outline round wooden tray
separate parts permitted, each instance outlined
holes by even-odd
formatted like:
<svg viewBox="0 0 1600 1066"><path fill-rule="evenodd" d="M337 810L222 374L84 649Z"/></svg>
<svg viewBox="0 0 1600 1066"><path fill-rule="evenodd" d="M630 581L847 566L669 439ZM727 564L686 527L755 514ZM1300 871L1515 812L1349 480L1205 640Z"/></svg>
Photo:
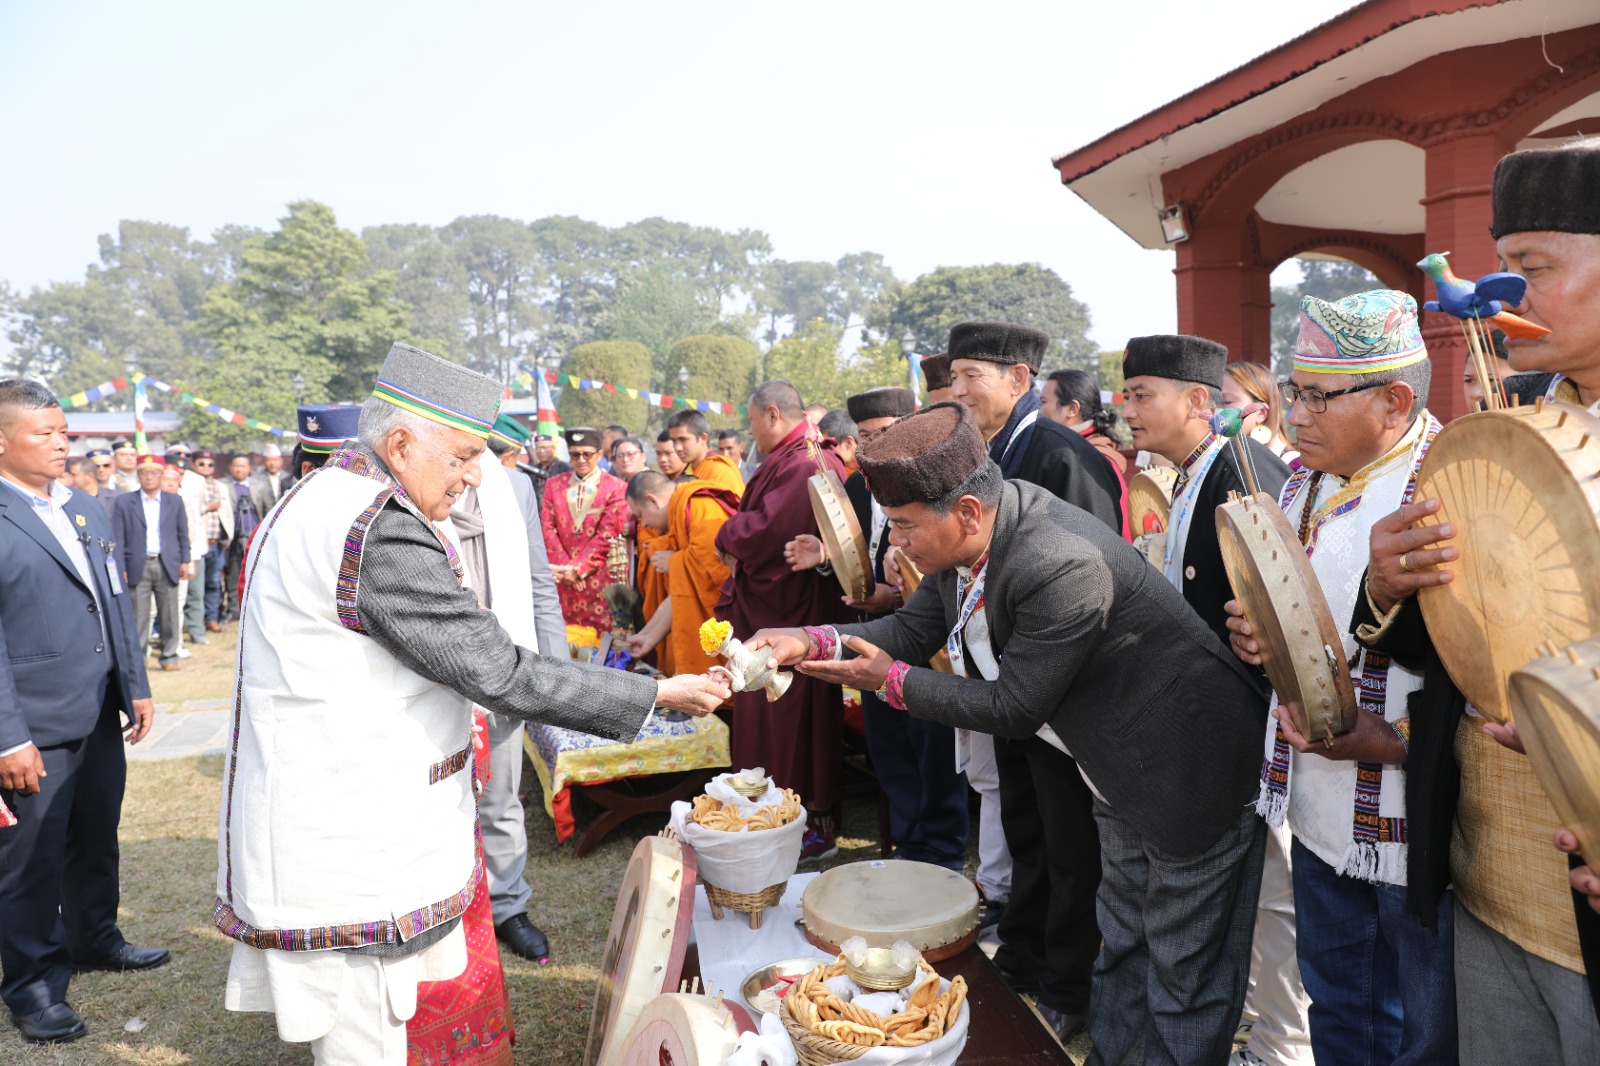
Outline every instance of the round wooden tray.
<svg viewBox="0 0 1600 1066"><path fill-rule="evenodd" d="M1298 537L1274 499L1263 492L1250 497L1238 496L1218 507L1215 518L1223 561L1235 596L1243 608L1262 653L1263 666L1283 706L1297 701L1303 709L1296 725L1308 740L1321 740L1346 732L1354 725L1357 705L1349 670L1344 660L1342 635Z"/></svg>
<svg viewBox="0 0 1600 1066"><path fill-rule="evenodd" d="M1452 583L1421 590L1418 597L1434 644L1455 684L1485 717L1502 722L1509 719L1508 678L1548 645L1562 648L1600 633L1600 420L1573 405L1542 403L1468 415L1449 424L1437 435L1420 470L1414 499L1440 499L1440 512L1429 521L1447 521L1456 525L1460 559L1448 568L1455 574Z"/></svg>
<svg viewBox="0 0 1600 1066"><path fill-rule="evenodd" d="M808 489L815 519L835 574L846 594L857 600L863 600L872 594L875 584L868 542L859 524L853 507L840 481L831 470L822 470L808 478Z"/></svg>
<svg viewBox="0 0 1600 1066"><path fill-rule="evenodd" d="M1582 854L1591 862L1600 862L1600 639L1573 644L1563 651L1536 659L1511 674L1509 686L1510 704L1529 759L1561 823L1578 837Z"/></svg>

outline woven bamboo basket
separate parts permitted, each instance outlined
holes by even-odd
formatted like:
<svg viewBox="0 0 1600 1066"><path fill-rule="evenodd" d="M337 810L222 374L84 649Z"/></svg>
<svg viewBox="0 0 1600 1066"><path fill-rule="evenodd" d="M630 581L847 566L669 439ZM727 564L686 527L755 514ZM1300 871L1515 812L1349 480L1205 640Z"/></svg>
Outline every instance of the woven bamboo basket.
<svg viewBox="0 0 1600 1066"><path fill-rule="evenodd" d="M738 893L723 889L702 879L700 883L704 886L714 921L721 920L725 909L749 914L749 927L754 930L760 929L763 911L769 907L775 906L781 899L786 887L786 882L781 882L754 893Z"/></svg>
<svg viewBox="0 0 1600 1066"><path fill-rule="evenodd" d="M792 1041L800 1061L805 1066L828 1066L857 1059L873 1048L843 1043L812 1032L793 1017L786 997L778 1012L780 1019Z"/></svg>

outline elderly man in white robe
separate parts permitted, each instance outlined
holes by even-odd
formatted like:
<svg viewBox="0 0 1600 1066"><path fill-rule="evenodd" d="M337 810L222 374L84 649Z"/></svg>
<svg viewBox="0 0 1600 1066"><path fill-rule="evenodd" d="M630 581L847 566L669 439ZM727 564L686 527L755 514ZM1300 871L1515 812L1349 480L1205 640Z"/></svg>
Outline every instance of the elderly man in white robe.
<svg viewBox="0 0 1600 1066"><path fill-rule="evenodd" d="M362 410L358 440L292 488L264 518L246 561L233 740L222 788L215 923L235 944L225 993L229 1010L274 1011L282 1040L311 1043L316 1064L405 1063L405 1023L415 1011L417 983L457 977L467 962L459 920L477 883L471 705L625 741L633 739L656 707L706 715L731 695L717 680L691 675L662 680L540 656L516 644L461 580L460 560L438 528L461 492L480 483L480 459L503 392L499 383L407 345L394 345Z"/></svg>

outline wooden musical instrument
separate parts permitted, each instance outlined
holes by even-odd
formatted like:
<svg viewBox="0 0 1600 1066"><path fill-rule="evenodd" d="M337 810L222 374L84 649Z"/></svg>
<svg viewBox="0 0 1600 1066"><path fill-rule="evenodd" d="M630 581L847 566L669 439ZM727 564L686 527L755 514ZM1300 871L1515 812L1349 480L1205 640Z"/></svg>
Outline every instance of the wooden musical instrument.
<svg viewBox="0 0 1600 1066"><path fill-rule="evenodd" d="M721 1066L737 1044L739 1033L755 1031L750 1017L739 1005L704 996L673 992L661 994L646 1004L625 1036L614 1042L615 1052L609 1056L605 1066L661 1066L664 1062L680 1066Z"/></svg>
<svg viewBox="0 0 1600 1066"><path fill-rule="evenodd" d="M845 593L853 599L863 600L872 594L875 585L868 541L861 528L854 509L838 477L830 469L823 469L808 478L808 488L814 516L822 539L827 549L828 559Z"/></svg>
<svg viewBox="0 0 1600 1066"><path fill-rule="evenodd" d="M1562 651L1538 657L1510 675L1509 698L1519 734L1536 773L1560 821L1578 837L1581 852L1591 863L1600 862L1600 638L1575 643Z"/></svg>
<svg viewBox="0 0 1600 1066"><path fill-rule="evenodd" d="M910 942L930 963L951 957L977 941L979 898L974 884L960 874L931 864L905 860L848 863L825 871L808 884L802 897L802 914L807 940L826 951L835 954L844 940L859 934L872 947L891 947L898 939Z"/></svg>
<svg viewBox="0 0 1600 1066"><path fill-rule="evenodd" d="M1165 563L1167 528L1170 519L1173 491L1176 484L1176 471L1168 467L1150 467L1141 471L1129 482L1128 495L1129 526L1135 545L1156 570L1163 570Z"/></svg>
<svg viewBox="0 0 1600 1066"><path fill-rule="evenodd" d="M1323 740L1348 731L1355 723L1357 701L1343 651L1343 637L1301 543L1276 501L1264 492L1248 497L1233 494L1229 502L1218 507L1215 518L1223 562L1236 599L1241 604L1261 650L1262 664L1283 706L1297 702L1302 709L1295 725L1308 740Z"/></svg>
<svg viewBox="0 0 1600 1066"><path fill-rule="evenodd" d="M634 849L623 878L601 962L583 1066L607 1066L620 1061L620 1040L633 1026L648 1004L665 990L678 987L692 924L696 878L695 854L674 836L664 835L641 838Z"/></svg>
<svg viewBox="0 0 1600 1066"><path fill-rule="evenodd" d="M1446 567L1455 575L1452 583L1421 589L1418 595L1431 638L1453 682L1485 717L1501 722L1509 719L1508 678L1550 644L1560 648L1600 634L1600 419L1573 405L1539 402L1460 417L1438 433L1420 469L1414 499L1439 499L1440 511L1426 521L1453 523L1461 558Z"/></svg>

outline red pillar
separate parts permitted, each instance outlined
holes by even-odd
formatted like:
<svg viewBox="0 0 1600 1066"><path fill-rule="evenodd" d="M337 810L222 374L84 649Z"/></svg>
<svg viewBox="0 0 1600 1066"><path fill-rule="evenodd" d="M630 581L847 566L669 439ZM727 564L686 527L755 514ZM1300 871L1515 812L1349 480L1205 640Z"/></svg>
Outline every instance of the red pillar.
<svg viewBox="0 0 1600 1066"><path fill-rule="evenodd" d="M1238 230L1224 225L1201 231L1176 247L1176 278L1179 332L1214 339L1229 349L1231 359L1271 364L1271 307L1270 272L1241 256Z"/></svg>
<svg viewBox="0 0 1600 1066"><path fill-rule="evenodd" d="M1485 133L1426 144L1426 194L1422 201L1426 211L1425 252L1450 252L1449 261L1456 276L1473 280L1498 268L1494 244L1488 233L1492 213L1491 198L1493 170L1497 160L1511 149L1494 132ZM1426 313L1423 318L1423 336L1433 363L1430 410L1444 422L1466 413L1461 384L1467 350L1458 319L1439 313ZM1428 300L1437 297L1430 280L1426 286Z"/></svg>

